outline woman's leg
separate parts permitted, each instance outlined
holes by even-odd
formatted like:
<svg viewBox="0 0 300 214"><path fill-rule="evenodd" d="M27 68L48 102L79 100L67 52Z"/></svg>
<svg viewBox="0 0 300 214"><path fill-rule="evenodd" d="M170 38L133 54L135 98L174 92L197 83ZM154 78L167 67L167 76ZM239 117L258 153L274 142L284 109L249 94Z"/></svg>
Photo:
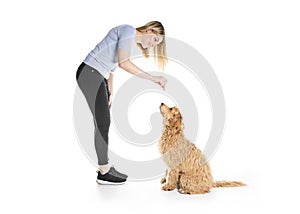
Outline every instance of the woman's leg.
<svg viewBox="0 0 300 214"><path fill-rule="evenodd" d="M108 90L107 81L105 78L104 81L100 86L96 96L95 107L96 111L95 112L94 123L95 121L95 146L98 158L98 165L104 165L108 164L108 139L110 123L110 113L108 100L109 94Z"/></svg>
<svg viewBox="0 0 300 214"><path fill-rule="evenodd" d="M95 127L94 135L95 147L98 159L98 165L104 165L108 164L108 137L110 122L110 113L108 101L108 90L107 81L98 71L83 63L79 67L77 72L76 77L78 84L86 99L90 109L93 115Z"/></svg>

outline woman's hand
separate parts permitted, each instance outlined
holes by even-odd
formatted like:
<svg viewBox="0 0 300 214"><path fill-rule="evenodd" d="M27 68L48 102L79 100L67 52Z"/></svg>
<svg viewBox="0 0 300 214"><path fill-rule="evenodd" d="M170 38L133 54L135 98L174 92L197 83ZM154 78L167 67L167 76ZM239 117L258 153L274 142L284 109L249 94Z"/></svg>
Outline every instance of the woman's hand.
<svg viewBox="0 0 300 214"><path fill-rule="evenodd" d="M111 72L110 76L107 81L109 95L108 98L109 107L110 109L112 104L113 90L113 76L114 76Z"/></svg>
<svg viewBox="0 0 300 214"><path fill-rule="evenodd" d="M111 93L110 92L108 101L109 107L110 109L112 105L112 100L113 94Z"/></svg>
<svg viewBox="0 0 300 214"><path fill-rule="evenodd" d="M165 77L161 76L151 76L153 77L152 81L157 84L161 86L163 89L164 90L165 90L165 86L167 82L167 79Z"/></svg>

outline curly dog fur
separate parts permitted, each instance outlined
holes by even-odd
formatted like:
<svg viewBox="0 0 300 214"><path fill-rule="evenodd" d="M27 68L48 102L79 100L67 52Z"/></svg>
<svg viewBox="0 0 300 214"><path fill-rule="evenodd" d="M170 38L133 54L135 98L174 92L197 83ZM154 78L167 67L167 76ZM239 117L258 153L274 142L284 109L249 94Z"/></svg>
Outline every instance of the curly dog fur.
<svg viewBox="0 0 300 214"><path fill-rule="evenodd" d="M168 167L165 177L161 179L162 190L169 191L177 188L180 193L187 194L202 194L210 192L211 188L216 187L227 187L244 186L244 183L232 181L214 181L209 165L201 151L195 145L185 138L183 132L184 126L181 114L177 107L170 108L166 105L162 103L160 106L160 111L163 117L163 122L164 126L163 133L160 139L159 145L159 150L165 163Z"/></svg>

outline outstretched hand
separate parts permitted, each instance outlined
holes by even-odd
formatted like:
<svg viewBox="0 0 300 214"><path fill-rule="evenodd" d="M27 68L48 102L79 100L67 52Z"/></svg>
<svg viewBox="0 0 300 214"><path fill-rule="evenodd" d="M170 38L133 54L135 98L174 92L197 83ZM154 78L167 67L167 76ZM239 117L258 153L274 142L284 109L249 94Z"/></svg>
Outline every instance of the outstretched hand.
<svg viewBox="0 0 300 214"><path fill-rule="evenodd" d="M165 86L167 82L167 79L165 77L161 76L153 76L153 82L159 85L164 89L162 90L165 90Z"/></svg>

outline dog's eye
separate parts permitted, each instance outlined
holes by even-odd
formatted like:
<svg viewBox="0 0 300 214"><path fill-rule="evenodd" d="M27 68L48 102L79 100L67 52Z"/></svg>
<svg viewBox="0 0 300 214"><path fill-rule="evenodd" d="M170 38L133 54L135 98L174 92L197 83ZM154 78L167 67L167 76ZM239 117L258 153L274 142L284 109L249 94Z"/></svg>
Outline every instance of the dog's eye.
<svg viewBox="0 0 300 214"><path fill-rule="evenodd" d="M171 112L173 108L170 108Z"/></svg>

